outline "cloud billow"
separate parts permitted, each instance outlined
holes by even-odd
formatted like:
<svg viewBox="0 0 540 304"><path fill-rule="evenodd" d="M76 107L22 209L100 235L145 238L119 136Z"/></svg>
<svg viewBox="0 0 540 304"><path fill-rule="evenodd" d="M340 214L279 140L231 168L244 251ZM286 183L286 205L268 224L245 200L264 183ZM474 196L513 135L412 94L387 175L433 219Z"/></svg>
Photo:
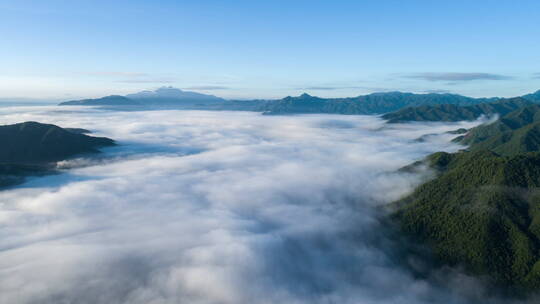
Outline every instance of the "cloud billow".
<svg viewBox="0 0 540 304"><path fill-rule="evenodd" d="M413 140L425 133L438 133L476 124L415 124L386 127L378 117L325 115L282 117L240 112L171 111L125 112L47 108L35 109L0 109L4 123L33 120L73 127L84 127L118 140L120 146L105 151L99 160L79 159L63 162L63 174L33 179L21 187L0 192L0 269L0 302L7 303L311 303L433 303L434 298L443 303L468 303L458 291L464 286L464 277L448 276L444 279L460 278L451 291L416 276L396 261L401 246L385 236L386 227L380 220L381 211L378 207L406 194L421 182L421 176L395 172L398 168L437 150L453 151L461 147L448 142L448 135L430 137L428 143ZM470 279L466 285L482 288Z"/></svg>

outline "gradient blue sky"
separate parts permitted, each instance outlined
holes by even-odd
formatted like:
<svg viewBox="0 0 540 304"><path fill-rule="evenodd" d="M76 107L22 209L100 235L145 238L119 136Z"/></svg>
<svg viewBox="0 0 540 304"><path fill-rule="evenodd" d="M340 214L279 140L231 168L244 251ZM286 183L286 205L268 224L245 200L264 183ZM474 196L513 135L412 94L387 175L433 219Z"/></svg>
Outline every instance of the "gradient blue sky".
<svg viewBox="0 0 540 304"><path fill-rule="evenodd" d="M514 96L540 89L540 0L502 1L313 1L166 1L118 0L110 1L0 0L0 98L22 97L52 99L66 99L128 93L167 85L232 98L273 98L305 92L321 96L354 96L376 91L395 90L422 92L430 91L451 92L474 96Z"/></svg>

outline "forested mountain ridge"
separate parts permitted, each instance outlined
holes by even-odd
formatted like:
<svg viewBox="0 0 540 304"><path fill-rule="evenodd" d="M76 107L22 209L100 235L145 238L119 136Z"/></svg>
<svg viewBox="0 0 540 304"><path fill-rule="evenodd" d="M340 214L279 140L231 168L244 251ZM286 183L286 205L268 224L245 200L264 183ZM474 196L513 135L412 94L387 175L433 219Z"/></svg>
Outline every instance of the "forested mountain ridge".
<svg viewBox="0 0 540 304"><path fill-rule="evenodd" d="M456 141L469 146L470 151L489 150L495 152L501 155L514 155L522 153L540 151L540 105L533 104L518 109L502 117L491 124L481 125L470 130L463 136L456 139Z"/></svg>
<svg viewBox="0 0 540 304"><path fill-rule="evenodd" d="M469 121L477 119L482 115L486 116L503 115L507 114L519 108L533 104L532 102L522 98L514 98L510 99L504 99L494 102L476 104L472 105L462 106L454 104L430 105L426 105L415 107L407 107L392 113L388 113L382 116L383 119L388 120L388 123L398 123L416 121L443 121L447 122L460 121Z"/></svg>
<svg viewBox="0 0 540 304"><path fill-rule="evenodd" d="M436 172L436 177L420 186L411 194L392 204L395 209L392 216L399 224L402 231L430 247L437 258L444 264L463 267L471 275L487 275L495 284L518 293L526 293L540 290L540 105L531 104L506 114L493 123L479 126L468 131L466 135L458 137L456 141L469 145L465 150L455 153L438 152L428 156L425 160L406 167L406 172L425 164Z"/></svg>
<svg viewBox="0 0 540 304"><path fill-rule="evenodd" d="M540 153L534 153L505 157L485 150L474 152L462 152L451 154L442 152L431 155L427 160L428 165L437 170L439 176L417 188L412 194L397 202L394 206L399 206L393 215L400 224L402 230L432 248L434 253L443 263L456 266L464 266L468 273L478 275L488 275L496 283L509 288L520 290L534 290L540 288L540 193Z"/></svg>
<svg viewBox="0 0 540 304"><path fill-rule="evenodd" d="M385 92L346 98L334 98L328 99L312 96L305 93L297 97L293 97L289 96L279 100L267 103L264 109L264 113L273 115L284 114L321 113L346 114L379 114L394 111L406 107L424 105L449 104L467 105L485 102L492 99L476 99L459 95L451 94L420 94L397 92Z"/></svg>

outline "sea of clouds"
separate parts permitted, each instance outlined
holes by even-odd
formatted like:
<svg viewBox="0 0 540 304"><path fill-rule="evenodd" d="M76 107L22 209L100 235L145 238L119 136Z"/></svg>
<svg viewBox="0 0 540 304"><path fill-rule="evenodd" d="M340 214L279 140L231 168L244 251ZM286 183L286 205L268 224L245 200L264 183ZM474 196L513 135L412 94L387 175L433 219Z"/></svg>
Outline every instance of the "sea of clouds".
<svg viewBox="0 0 540 304"><path fill-rule="evenodd" d="M416 276L402 263L397 242L387 237L382 206L408 193L423 180L420 176L395 172L399 168L436 151L454 151L462 148L449 142L452 136L443 132L476 125L480 122L441 124L403 124L388 126L378 117L325 115L286 116L263 116L257 113L194 111L144 111L122 112L76 107L0 107L0 124L32 121L90 129L95 135L114 138L119 146L105 149L100 155L83 157L59 163L61 174L32 178L21 186L0 192L0 303L239 303L467 303L487 296L479 283L452 270L425 278ZM421 135L439 133L417 142Z"/></svg>

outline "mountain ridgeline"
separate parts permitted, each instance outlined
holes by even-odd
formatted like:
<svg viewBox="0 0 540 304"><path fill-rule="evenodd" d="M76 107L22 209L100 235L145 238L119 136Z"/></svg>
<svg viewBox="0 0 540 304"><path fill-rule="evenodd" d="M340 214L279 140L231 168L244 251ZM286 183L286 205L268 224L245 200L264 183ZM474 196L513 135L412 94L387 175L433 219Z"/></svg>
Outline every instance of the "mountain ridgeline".
<svg viewBox="0 0 540 304"><path fill-rule="evenodd" d="M68 101L60 103L60 105L73 105L94 106L138 106L143 105L137 101L123 96L115 95L111 95L105 97L94 99L88 99Z"/></svg>
<svg viewBox="0 0 540 304"><path fill-rule="evenodd" d="M522 153L540 151L540 105L535 104L520 108L502 117L492 124L482 125L472 129L465 135L456 139L456 141L469 146L470 151L489 150L501 155L510 156Z"/></svg>
<svg viewBox="0 0 540 304"><path fill-rule="evenodd" d="M54 162L66 159L80 154L97 153L99 148L115 145L114 141L108 138L88 136L82 133L88 133L88 130L80 129L64 129L54 125L34 122L27 122L10 125L0 126L0 141L4 144L0 152L0 188L21 182L25 176L39 174L51 173L51 166Z"/></svg>
<svg viewBox="0 0 540 304"><path fill-rule="evenodd" d="M316 97L307 94L303 94L298 97L289 97L276 101L267 103L263 112L270 115L287 114L318 113L349 114L380 114L398 110L404 107L412 107L422 105L431 105L446 104L467 105L480 103L492 100L493 99L476 99L454 94L419 94L396 92L386 92L384 93L375 93L356 97L346 98L336 98L328 99Z"/></svg>
<svg viewBox="0 0 540 304"><path fill-rule="evenodd" d="M399 110L384 115L381 117L389 122L387 123L398 123L418 121L443 121L450 122L455 121L474 120L482 116L504 115L519 108L532 104L536 104L540 103L540 90L536 92L519 97L504 99L500 98L470 105L466 105L453 103L441 104L430 104L426 105L405 107Z"/></svg>
<svg viewBox="0 0 540 304"><path fill-rule="evenodd" d="M215 96L180 90L170 87L163 87L153 91L143 91L138 93L130 94L125 96L113 95L95 99L90 99L67 101L59 104L64 106L71 105L104 106L134 106L139 107L143 106L150 107L165 107L177 105L184 106L205 106L224 102L225 100Z"/></svg>
<svg viewBox="0 0 540 304"><path fill-rule="evenodd" d="M420 94L397 92L390 92L376 93L346 98L323 98L305 94L295 97L290 96L276 100L227 100L211 95L185 91L170 87L166 87L151 91L145 91L124 96L114 95L96 99L77 100L64 102L59 105L80 105L114 107L119 110L125 107L132 109L167 108L202 110L233 110L262 112L266 115L311 114L320 114L324 113L333 114L361 115L382 114L397 111L401 109L422 106L432 106L438 109L423 108L412 113L404 112L396 116L396 121L408 121L416 119L421 120L442 120L452 121L462 118L470 118L484 112L490 112L489 107L471 108L465 110L455 109L459 106L470 106L496 102L502 100L501 98L474 98L453 94ZM524 100L532 102L540 102L540 92L523 96ZM428 114L419 114L424 111L435 112ZM455 114L445 114L446 111Z"/></svg>
<svg viewBox="0 0 540 304"><path fill-rule="evenodd" d="M505 99L494 102L476 104L472 105L462 106L454 104L432 105L426 105L415 107L408 107L382 116L383 119L388 120L388 123L399 123L415 121L443 121L447 122L464 121L469 121L477 119L481 116L505 115L519 108L533 104L533 102L520 98L514 98L510 99Z"/></svg>

